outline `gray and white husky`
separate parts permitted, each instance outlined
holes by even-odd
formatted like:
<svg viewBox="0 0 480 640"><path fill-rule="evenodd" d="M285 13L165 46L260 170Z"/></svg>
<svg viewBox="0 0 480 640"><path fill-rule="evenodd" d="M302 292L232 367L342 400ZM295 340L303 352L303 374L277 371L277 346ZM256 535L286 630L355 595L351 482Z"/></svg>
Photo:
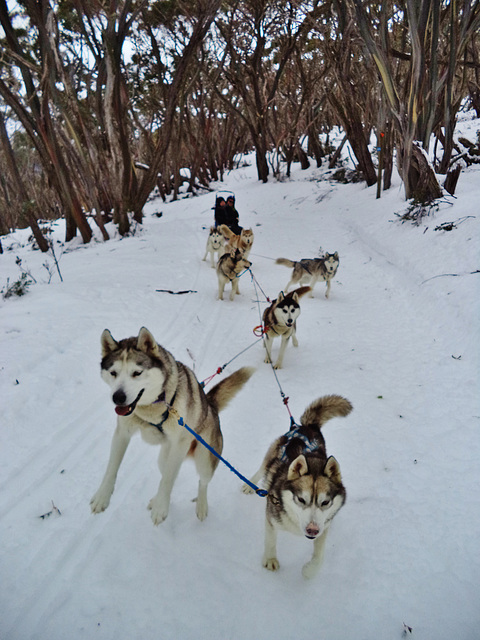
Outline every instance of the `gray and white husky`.
<svg viewBox="0 0 480 640"><path fill-rule="evenodd" d="M212 226L210 229L209 234L207 241L205 254L202 261L206 261L208 254L210 254L211 262L211 267L215 269L215 253L217 253L217 258L224 254L224 249L225 241L224 237L216 227Z"/></svg>
<svg viewBox="0 0 480 640"><path fill-rule="evenodd" d="M114 489L117 473L132 435L138 431L147 443L162 445L158 461L161 472L161 479L157 494L153 497L148 506L154 525L160 524L168 515L171 491L182 462L189 456L193 457L199 477L198 494L196 502L196 514L200 520L204 520L208 512L207 487L218 464L218 459L196 440L178 421L178 415L215 450L221 454L223 443L218 414L236 394L254 372L253 368L244 367L223 380L205 394L193 371L183 364L175 360L172 354L158 344L147 328L142 328L138 336L116 341L108 330L103 331L101 338L102 351L101 376L110 387L117 417L117 426L113 436L109 461L101 485L90 501L92 513L99 513L107 509Z"/></svg>
<svg viewBox="0 0 480 640"><path fill-rule="evenodd" d="M236 294L240 294L239 287L239 278L242 272L251 267L252 263L245 258L239 249L234 249L225 253L219 258L216 269L218 280L218 299L223 300L224 289L227 283L231 282L231 287L230 300L233 301Z"/></svg>
<svg viewBox="0 0 480 640"><path fill-rule="evenodd" d="M322 562L327 532L332 520L344 504L346 497L346 490L342 483L339 464L333 456L327 458L325 442L321 430L325 422L334 417L348 416L352 409L351 403L339 395L330 395L319 398L309 405L301 417L301 425L294 425L288 433L275 440L269 449L259 469L250 480L256 485L264 478L267 491L266 505L265 545L262 565L273 572L279 569L276 548L277 530L281 529L303 536L314 541L312 558L303 566L302 575L308 579L314 577ZM243 487L244 493L254 493L246 483Z"/></svg>
<svg viewBox="0 0 480 640"><path fill-rule="evenodd" d="M330 293L331 281L336 274L339 264L339 260L338 251L332 254L326 253L323 258L303 259L299 261L294 261L283 258L278 258L275 263L292 268L293 268L291 279L285 288L286 293L290 287L298 284L309 285L311 289L310 297L313 297L313 288L318 280L327 282L325 297L328 299Z"/></svg>
<svg viewBox="0 0 480 640"><path fill-rule="evenodd" d="M288 294L280 292L277 299L264 311L263 316L264 345L266 350L265 362L268 363L272 362L272 352L273 340L278 337L282 338L277 361L273 368L278 369L282 367L285 350L290 337L294 346L298 347L298 341L296 335L296 321L301 311L299 303L299 299L304 295L311 290L310 287L301 287Z"/></svg>

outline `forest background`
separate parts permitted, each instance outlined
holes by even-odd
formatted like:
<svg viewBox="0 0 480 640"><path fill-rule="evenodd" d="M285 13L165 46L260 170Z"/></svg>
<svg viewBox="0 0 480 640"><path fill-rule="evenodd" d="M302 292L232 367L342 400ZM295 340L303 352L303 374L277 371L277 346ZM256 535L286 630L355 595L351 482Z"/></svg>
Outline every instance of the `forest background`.
<svg viewBox="0 0 480 640"><path fill-rule="evenodd" d="M44 0L0 1L0 234L29 225L41 250L48 251L49 242L38 224L40 220L66 218L66 242L80 234L85 243L92 238L92 220L108 240L107 222L113 219L122 235L128 234L133 221L141 223L145 204L154 193L175 200L187 182L191 194L203 192L235 166L242 154L254 148L259 181L288 177L293 162L337 165L343 143L348 142L357 169L353 178L377 186L377 198L389 187L395 158L407 198L424 207L442 196L442 186L453 195L461 166L480 160L479 140L464 140L460 148L452 138L459 109L466 104L480 116L480 5L478 0L413 0L380 2L355 0L164 0L160 1ZM329 133L339 125L345 134L342 145L333 148Z"/></svg>

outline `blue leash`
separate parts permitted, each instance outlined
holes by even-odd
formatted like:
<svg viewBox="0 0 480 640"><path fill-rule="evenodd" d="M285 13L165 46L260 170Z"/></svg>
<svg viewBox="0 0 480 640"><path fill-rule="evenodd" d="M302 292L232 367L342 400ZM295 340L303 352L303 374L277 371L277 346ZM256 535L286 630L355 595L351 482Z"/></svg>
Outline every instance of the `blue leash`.
<svg viewBox="0 0 480 640"><path fill-rule="evenodd" d="M202 444L206 448L217 458L221 461L235 474L256 492L255 493L261 497L265 497L268 495L268 491L257 486L239 472L224 458L214 449L198 434L185 423L183 419L171 405L167 404L168 410L178 419L178 424L182 426Z"/></svg>

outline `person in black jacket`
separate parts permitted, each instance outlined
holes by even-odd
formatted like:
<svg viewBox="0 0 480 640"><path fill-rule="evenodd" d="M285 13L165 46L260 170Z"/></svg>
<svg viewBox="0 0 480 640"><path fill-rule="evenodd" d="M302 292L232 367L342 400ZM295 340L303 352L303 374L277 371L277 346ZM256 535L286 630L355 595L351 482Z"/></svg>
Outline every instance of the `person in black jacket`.
<svg viewBox="0 0 480 640"><path fill-rule="evenodd" d="M225 209L225 223L235 234L239 235L243 229L239 224L239 214L235 207L235 197L232 195L227 198Z"/></svg>
<svg viewBox="0 0 480 640"><path fill-rule="evenodd" d="M222 224L226 224L226 218L225 214L226 206L226 201L222 196L217 197L214 209L215 226L218 227L222 225Z"/></svg>
<svg viewBox="0 0 480 640"><path fill-rule="evenodd" d="M218 227L224 224L230 228L234 234L240 234L242 229L239 225L239 214L235 207L235 197L232 195L227 198L227 202L222 196L217 197L214 210L215 222L215 226Z"/></svg>

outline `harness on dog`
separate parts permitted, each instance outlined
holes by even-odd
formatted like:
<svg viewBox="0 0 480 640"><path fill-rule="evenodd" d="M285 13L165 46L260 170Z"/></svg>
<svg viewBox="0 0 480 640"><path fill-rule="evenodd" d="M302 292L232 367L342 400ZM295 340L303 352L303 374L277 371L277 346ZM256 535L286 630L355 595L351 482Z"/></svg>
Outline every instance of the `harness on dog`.
<svg viewBox="0 0 480 640"><path fill-rule="evenodd" d="M157 399L151 404L156 404L161 402L165 403L167 407L164 413L162 414L161 421L158 423L147 422L151 425L155 427L162 433L164 433L163 426L169 415L170 407L174 403L177 393L177 389L169 403L165 398L165 392L163 391Z"/></svg>
<svg viewBox="0 0 480 640"><path fill-rule="evenodd" d="M306 271L309 275L313 275L309 268L305 265L307 264L302 264L302 269ZM302 259L298 262L302 263L303 260L307 260L306 259Z"/></svg>
<svg viewBox="0 0 480 640"><path fill-rule="evenodd" d="M303 453L312 453L318 449L318 445L310 440L306 435L300 432L301 425L292 422L292 425L288 433L283 435L287 439L285 443L280 450L281 454L281 459L283 462L286 458L286 451L287 447L293 439L300 440L304 444Z"/></svg>
<svg viewBox="0 0 480 640"><path fill-rule="evenodd" d="M255 327L254 327L253 331L254 335L258 337L262 337L270 331L274 333L278 336L282 335L278 333L272 325L265 324L263 325L259 325Z"/></svg>

